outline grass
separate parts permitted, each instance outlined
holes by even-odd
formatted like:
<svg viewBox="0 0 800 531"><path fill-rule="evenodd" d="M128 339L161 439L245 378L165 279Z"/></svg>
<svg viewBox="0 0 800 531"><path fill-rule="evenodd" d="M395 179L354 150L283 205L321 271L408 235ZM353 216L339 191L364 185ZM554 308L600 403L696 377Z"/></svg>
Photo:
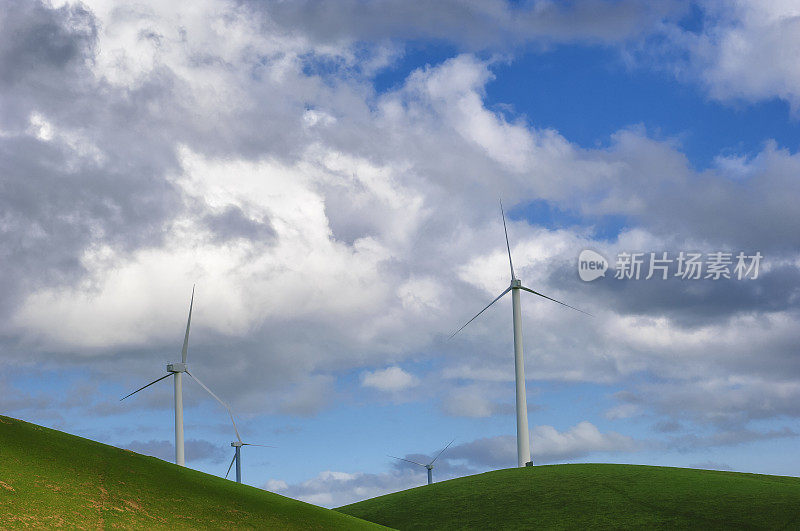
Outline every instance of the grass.
<svg viewBox="0 0 800 531"><path fill-rule="evenodd" d="M380 527L353 517L172 464L167 462L0 415L0 528L22 527L115 528L175 529L189 528L328 529L374 529Z"/></svg>
<svg viewBox="0 0 800 531"><path fill-rule="evenodd" d="M437 483L371 499L342 507L338 511L402 530L421 529L748 529L800 529L800 478L690 469L610 464L570 464L507 469Z"/></svg>

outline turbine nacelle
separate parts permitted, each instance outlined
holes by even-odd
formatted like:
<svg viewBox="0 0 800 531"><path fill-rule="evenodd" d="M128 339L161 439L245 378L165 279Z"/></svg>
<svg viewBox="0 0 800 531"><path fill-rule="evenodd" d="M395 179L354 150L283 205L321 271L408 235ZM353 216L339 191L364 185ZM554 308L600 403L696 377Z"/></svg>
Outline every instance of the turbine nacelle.
<svg viewBox="0 0 800 531"><path fill-rule="evenodd" d="M174 363L166 365L166 370L171 373L177 373L188 372L188 365L185 363Z"/></svg>

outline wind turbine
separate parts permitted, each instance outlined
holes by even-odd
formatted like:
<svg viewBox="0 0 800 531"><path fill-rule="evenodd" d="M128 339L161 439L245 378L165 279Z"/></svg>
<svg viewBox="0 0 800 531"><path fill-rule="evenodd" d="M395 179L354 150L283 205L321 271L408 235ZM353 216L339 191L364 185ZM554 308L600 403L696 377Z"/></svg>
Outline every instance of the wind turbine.
<svg viewBox="0 0 800 531"><path fill-rule="evenodd" d="M241 446L255 446L275 448L272 446L241 442L243 441L238 438L238 431L237 433L237 441L231 442L231 446L235 448L234 456L224 477L227 478L235 462L236 465L235 474L236 474L236 483L242 483L241 476Z"/></svg>
<svg viewBox="0 0 800 531"><path fill-rule="evenodd" d="M230 417L235 433L237 440L229 444L235 448L234 457L226 473L225 478L227 479L234 462L236 463L236 482L241 484L241 457L240 450L242 446L255 446L275 448L272 446L250 443L244 443L241 438L237 426L235 422L234 415L231 408L199 380L190 374L195 381L201 386L226 409Z"/></svg>
<svg viewBox="0 0 800 531"><path fill-rule="evenodd" d="M533 290L522 285L521 280L516 277L511 256L506 224L502 202L500 202L501 213L503 222L511 275L511 281L510 286L460 328L449 337L451 339L496 302L510 291L512 292L513 321L513 332L515 363L516 400L517 442L518 467L533 466L530 449L524 367L520 297L520 289L529 292L587 315L591 314Z"/></svg>
<svg viewBox="0 0 800 531"><path fill-rule="evenodd" d="M241 439L239 432L234 420L234 416L230 407L214 395L211 391L198 381L198 382L227 409L233 425L237 440L230 443L231 447L235 448L234 456L224 477L227 478L235 461L236 464L236 482L241 484L241 446L255 446L273 448L275 447L271 446L251 443L244 443Z"/></svg>
<svg viewBox="0 0 800 531"><path fill-rule="evenodd" d="M182 391L182 376L184 372L194 380L227 410L229 414L238 438L239 436L232 413L229 407L204 384L188 371L187 358L189 337L195 287L193 286L187 323L181 356L181 363L167 364L166 369L168 374L153 381L120 399L121 401L158 382L170 376L174 377L175 434L175 463L180 466L185 466L184 447L183 412Z"/></svg>
<svg viewBox="0 0 800 531"><path fill-rule="evenodd" d="M390 455L388 456L398 460L404 461L424 467L427 469L428 485L432 485L432 474L433 464L446 449L453 443L455 439L447 444L431 462L427 464L424 464L411 460Z"/></svg>

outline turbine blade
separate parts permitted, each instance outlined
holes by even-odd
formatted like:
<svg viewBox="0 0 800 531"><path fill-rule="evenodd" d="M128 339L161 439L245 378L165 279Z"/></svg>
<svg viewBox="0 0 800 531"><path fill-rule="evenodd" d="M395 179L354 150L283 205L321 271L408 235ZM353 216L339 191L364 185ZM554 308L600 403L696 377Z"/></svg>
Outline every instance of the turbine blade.
<svg viewBox="0 0 800 531"><path fill-rule="evenodd" d="M452 338L480 315L487 309L501 298L512 289L510 287L505 290L496 298L484 308L468 321L460 328L447 339L452 339Z"/></svg>
<svg viewBox="0 0 800 531"><path fill-rule="evenodd" d="M520 286L520 289L527 291L562 305L577 311L593 317L593 315L589 313L579 309L545 295L523 286Z"/></svg>
<svg viewBox="0 0 800 531"><path fill-rule="evenodd" d="M228 476L235 461L236 457L235 453L228 468L225 477L226 480Z"/></svg>
<svg viewBox="0 0 800 531"><path fill-rule="evenodd" d="M506 242L511 272L512 280L516 279L515 274L513 269L513 265L511 257L510 248L507 231L506 223L502 204L502 200L500 199L501 214L503 219L503 223Z"/></svg>
<svg viewBox="0 0 800 531"><path fill-rule="evenodd" d="M191 318L192 314L193 300L195 290L195 286L193 285L192 295L191 296L189 313L187 323L183 345L182 350L182 363L186 363L187 359L188 347L188 343L190 328Z"/></svg>
<svg viewBox="0 0 800 531"><path fill-rule="evenodd" d="M242 443L241 438L237 427L234 418L231 408L224 402L215 394L204 384L187 370L186 369L186 373L194 380L204 389L225 408L228 412L234 428L238 441Z"/></svg>
<svg viewBox="0 0 800 531"><path fill-rule="evenodd" d="M418 462L394 456L388 455L388 456L398 460L404 461L415 464L421 466L425 467L426 465L419 463Z"/></svg>
<svg viewBox="0 0 800 531"><path fill-rule="evenodd" d="M148 384L142 387L131 393L120 399L120 401L121 401L156 383L168 377L173 375L173 373L168 373L167 375L163 376Z"/></svg>
<svg viewBox="0 0 800 531"><path fill-rule="evenodd" d="M264 447L273 448L277 448L274 446L260 444L248 443L242 443L242 445L253 446Z"/></svg>
<svg viewBox="0 0 800 531"><path fill-rule="evenodd" d="M433 464L446 449L453 443L455 439L454 439L451 441L445 446L433 460L433 461L430 462L429 465L433 465Z"/></svg>

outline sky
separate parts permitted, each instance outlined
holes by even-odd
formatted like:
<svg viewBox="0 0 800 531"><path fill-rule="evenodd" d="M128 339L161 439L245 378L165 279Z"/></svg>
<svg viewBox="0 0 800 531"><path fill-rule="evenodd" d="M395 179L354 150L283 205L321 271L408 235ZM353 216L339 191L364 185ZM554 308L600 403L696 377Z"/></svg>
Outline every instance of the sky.
<svg viewBox="0 0 800 531"><path fill-rule="evenodd" d="M165 364L179 361L192 286L196 286L188 360L190 371L233 408L244 442L274 446L243 448L243 482L330 508L425 483L426 469L387 457L429 460L454 439L433 470L435 481L516 465L511 297L501 299L453 338L447 338L510 284L499 198L505 206L514 270L525 286L591 313L591 317L526 292L521 294L529 423L534 463L615 462L800 476L800 209L800 7L796 2L593 0L411 3L397 0L311 2L199 0L193 3L0 0L0 410L4 414L168 460L174 457L172 387L167 379L121 402L120 397L165 374ZM187 466L223 477L232 456L233 429L225 410L194 381L183 379ZM590 249L607 270L598 279L582 280L578 256ZM695 254L703 268L698 278L680 273L680 258ZM641 275L626 274L624 257L641 259Z"/></svg>

